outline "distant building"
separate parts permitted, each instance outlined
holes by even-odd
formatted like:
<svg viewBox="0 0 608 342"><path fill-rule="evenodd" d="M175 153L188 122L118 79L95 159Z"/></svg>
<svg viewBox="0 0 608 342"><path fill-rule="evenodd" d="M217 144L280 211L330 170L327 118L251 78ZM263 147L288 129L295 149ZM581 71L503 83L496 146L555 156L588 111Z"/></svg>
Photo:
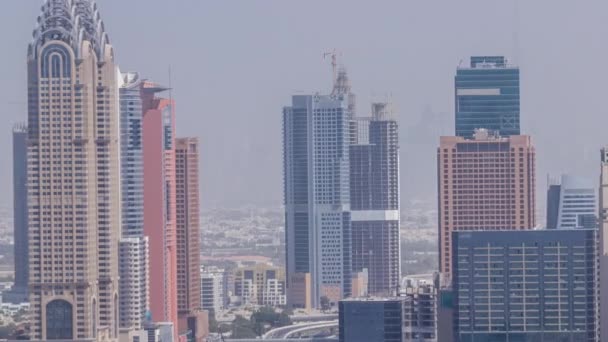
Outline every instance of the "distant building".
<svg viewBox="0 0 608 342"><path fill-rule="evenodd" d="M599 236L599 292L599 314L601 318L599 327L601 342L608 340L606 332L608 332L608 321L605 316L608 311L608 296L605 295L608 291L608 147L604 147L601 151L600 178L599 213L600 217Z"/></svg>
<svg viewBox="0 0 608 342"><path fill-rule="evenodd" d="M205 331L201 325L205 318L201 310L200 244L199 173L199 153L198 138L177 138L175 142L176 205L177 272L177 294L178 316L179 322L178 327L180 334L186 333L194 341L202 341L207 336L197 335Z"/></svg>
<svg viewBox="0 0 608 342"><path fill-rule="evenodd" d="M400 218L399 181L399 150L398 125L387 103L373 103L371 118L357 118L357 132L354 143L350 148L350 183L352 234L352 264L354 275L366 270L368 287L365 292L371 295L396 295L400 279Z"/></svg>
<svg viewBox="0 0 608 342"><path fill-rule="evenodd" d="M150 254L149 258L150 270L150 309L153 322L174 322L174 333L173 338L177 340L177 324L178 320L177 305L177 254L176 209L176 176L175 153L175 105L174 100L155 96L160 93L169 89L146 80L142 86L143 131L144 199L144 233L149 239Z"/></svg>
<svg viewBox="0 0 608 342"><path fill-rule="evenodd" d="M27 127L24 123L14 126L12 138L13 150L13 211L14 219L13 223L14 239L14 267L15 277L13 287L8 291L2 292L2 302L15 304L28 302L29 262L28 221L27 217L28 213L27 162Z"/></svg>
<svg viewBox="0 0 608 342"><path fill-rule="evenodd" d="M122 328L120 329L119 342L149 342L149 331L144 330L142 325L142 329ZM150 341L154 342L155 340Z"/></svg>
<svg viewBox="0 0 608 342"><path fill-rule="evenodd" d="M174 331L175 331L173 322L159 322L153 323L149 322L143 327L147 334L147 342L178 342L174 336Z"/></svg>
<svg viewBox="0 0 608 342"><path fill-rule="evenodd" d="M340 70L334 85L334 91L329 95L297 95L292 97L292 105L283 109L284 191L286 218L286 261L288 306L296 308L320 307L320 298L327 297L334 303L351 295L352 268L351 260L350 176L349 151L352 140L352 120L354 113L354 100L345 70Z"/></svg>
<svg viewBox="0 0 608 342"><path fill-rule="evenodd" d="M437 157L438 168L439 248L440 271L445 277L448 284L451 279L451 240L453 231L500 230L526 230L535 227L535 150L529 136L519 136L501 137L484 129L476 130L473 140L460 137L441 137Z"/></svg>
<svg viewBox="0 0 608 342"><path fill-rule="evenodd" d="M339 302L339 342L370 342L374 341L389 342L397 342L410 341L405 339L406 315L405 307L407 299L403 297L387 298L356 298L343 300Z"/></svg>
<svg viewBox="0 0 608 342"><path fill-rule="evenodd" d="M497 132L502 136L506 137L514 135L520 135L520 71L518 67L509 64L504 56L473 56L470 61L470 66L458 66L455 79L455 135L468 138L472 138L476 129L486 129Z"/></svg>
<svg viewBox="0 0 608 342"><path fill-rule="evenodd" d="M595 342L597 325L596 306L596 230L579 229L563 230L490 231L454 232L453 251L454 274L453 279L455 302L454 332L456 341L558 341Z"/></svg>
<svg viewBox="0 0 608 342"><path fill-rule="evenodd" d="M420 342L437 342L437 309L438 289L435 283L431 282L417 281L408 282L406 287L402 289L402 296L407 298L404 305L405 317L405 341Z"/></svg>
<svg viewBox="0 0 608 342"><path fill-rule="evenodd" d="M438 291L437 316L437 340L440 342L453 342L454 340L454 292L451 288L445 287L440 287Z"/></svg>
<svg viewBox="0 0 608 342"><path fill-rule="evenodd" d="M589 179L568 175L562 175L559 181L549 179L547 195L547 229L569 229L580 228L593 229L597 227L597 213L598 207L597 194L598 192L596 183Z"/></svg>
<svg viewBox="0 0 608 342"><path fill-rule="evenodd" d="M215 313L227 306L228 295L226 286L227 286L226 272L222 269L215 267L201 267L201 308L210 312L210 314Z"/></svg>
<svg viewBox="0 0 608 342"><path fill-rule="evenodd" d="M278 267L263 264L259 264L253 267L240 268L235 271L235 295L241 299L241 304L249 304L269 306L282 306L286 305L285 287L285 273L283 269Z"/></svg>
<svg viewBox="0 0 608 342"><path fill-rule="evenodd" d="M122 73L121 78L121 85L119 89L120 99L120 138L121 208L121 238L119 242L119 306L120 328L142 329L145 315L149 308L150 298L149 279L149 240L144 234L144 201L143 178L142 103L142 89L144 82L138 73Z"/></svg>
<svg viewBox="0 0 608 342"><path fill-rule="evenodd" d="M136 330L143 328L144 318L148 308L150 295L149 290L149 268L148 257L149 253L147 237L122 237L119 242L119 251L120 295L119 315L121 328L130 328Z"/></svg>
<svg viewBox="0 0 608 342"><path fill-rule="evenodd" d="M27 140L28 176L28 217L29 261L30 336L31 340L117 340L119 333L119 283L118 242L120 236L120 156L118 71L114 60L115 52L110 42L96 2L91 0L52 0L42 4L27 52L28 135Z"/></svg>

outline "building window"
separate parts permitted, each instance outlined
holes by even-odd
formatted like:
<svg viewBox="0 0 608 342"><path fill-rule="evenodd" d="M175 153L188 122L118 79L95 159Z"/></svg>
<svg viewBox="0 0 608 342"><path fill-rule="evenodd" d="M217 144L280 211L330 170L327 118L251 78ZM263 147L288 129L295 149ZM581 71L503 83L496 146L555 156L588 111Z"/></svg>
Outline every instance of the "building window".
<svg viewBox="0 0 608 342"><path fill-rule="evenodd" d="M73 309L71 304L64 300L53 300L46 305L46 339L51 340L64 339L73 339Z"/></svg>

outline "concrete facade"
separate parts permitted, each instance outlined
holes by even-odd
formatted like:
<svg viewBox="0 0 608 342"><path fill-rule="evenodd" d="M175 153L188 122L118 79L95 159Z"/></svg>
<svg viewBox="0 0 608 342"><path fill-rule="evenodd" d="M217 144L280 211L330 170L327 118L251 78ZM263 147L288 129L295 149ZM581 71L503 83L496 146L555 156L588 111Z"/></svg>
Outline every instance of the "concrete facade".
<svg viewBox="0 0 608 342"><path fill-rule="evenodd" d="M65 339L79 339L118 340L118 296L118 246L120 223L119 145L118 74L114 61L114 54L94 0L57 0L44 3L28 52L28 211L29 233L29 290L32 340Z"/></svg>
<svg viewBox="0 0 608 342"><path fill-rule="evenodd" d="M437 152L438 174L439 240L440 271L449 283L451 277L451 235L453 231L483 230L526 230L535 227L535 150L529 136L513 136L505 138L494 135L486 130L478 130L474 139L467 139L460 137L441 137L440 146Z"/></svg>
<svg viewBox="0 0 608 342"><path fill-rule="evenodd" d="M177 252L176 229L176 180L175 157L175 104L171 99L159 98L154 95L167 89L150 82L144 82L142 93L143 99L144 193L144 234L149 237L150 252L150 309L153 322L173 322L174 339L177 340L177 324L178 320L177 307Z"/></svg>
<svg viewBox="0 0 608 342"><path fill-rule="evenodd" d="M199 196L199 150L197 138L177 138L175 150L176 172L176 226L177 248L177 301L179 321L178 327L180 332L193 329L200 325L191 323L199 320L195 317L200 316L201 304L200 249ZM203 336L194 336L195 340L200 340ZM202 329L194 329L202 333Z"/></svg>
<svg viewBox="0 0 608 342"><path fill-rule="evenodd" d="M352 260L353 274L366 270L368 287L365 292L377 296L388 296L397 294L400 277L400 237L399 158L398 126L388 103L373 103L372 108L372 116L368 118L357 118L358 131L350 149L350 183L352 234Z"/></svg>

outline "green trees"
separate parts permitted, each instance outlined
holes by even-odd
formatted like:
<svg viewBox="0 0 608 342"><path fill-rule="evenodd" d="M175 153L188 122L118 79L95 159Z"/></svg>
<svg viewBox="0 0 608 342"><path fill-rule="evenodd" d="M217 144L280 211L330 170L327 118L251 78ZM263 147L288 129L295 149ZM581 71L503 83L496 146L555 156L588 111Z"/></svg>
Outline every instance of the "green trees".
<svg viewBox="0 0 608 342"><path fill-rule="evenodd" d="M16 326L12 323L8 324L0 325L0 339L8 339L12 336L16 329Z"/></svg>
<svg viewBox="0 0 608 342"><path fill-rule="evenodd" d="M284 312L279 313L270 307L262 307L253 313L249 320L238 314L232 324L232 338L254 338L262 335L268 331L275 328L293 324L288 314Z"/></svg>
<svg viewBox="0 0 608 342"><path fill-rule="evenodd" d="M322 311L327 311L331 308L330 303L330 301L328 297L327 296L323 296L320 298L320 302Z"/></svg>

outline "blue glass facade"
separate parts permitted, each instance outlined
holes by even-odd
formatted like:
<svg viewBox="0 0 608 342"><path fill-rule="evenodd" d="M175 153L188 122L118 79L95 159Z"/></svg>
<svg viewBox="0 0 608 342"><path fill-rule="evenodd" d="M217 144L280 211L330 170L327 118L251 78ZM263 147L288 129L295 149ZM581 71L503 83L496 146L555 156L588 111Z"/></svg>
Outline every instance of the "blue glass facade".
<svg viewBox="0 0 608 342"><path fill-rule="evenodd" d="M469 342L484 341L552 341L589 342L596 341L596 230L568 230L491 231L453 232L453 284L455 297L454 328L456 341Z"/></svg>
<svg viewBox="0 0 608 342"><path fill-rule="evenodd" d="M352 258L353 272L363 272L367 269L367 294L379 296L394 295L400 283L400 263L399 212L400 208L399 195L399 160L398 123L392 116L387 103L373 103L372 108L372 118L358 118L354 143L350 148L350 181L352 224Z"/></svg>
<svg viewBox="0 0 608 342"><path fill-rule="evenodd" d="M120 106L121 172L122 230L122 237L143 237L143 156L142 133L142 111L141 82L137 74L125 74L127 83L120 90Z"/></svg>
<svg viewBox="0 0 608 342"><path fill-rule="evenodd" d="M28 218L27 157L27 137L28 133L27 126L20 124L14 127L13 132L13 210L14 220L13 224L14 232L14 263L15 275L14 284L10 291L4 291L2 294L2 301L6 303L22 303L28 301L29 265Z"/></svg>
<svg viewBox="0 0 608 342"><path fill-rule="evenodd" d="M404 329L405 327L405 298L385 299L362 299L344 300L339 303L339 342L372 342L376 341L391 342L399 342L406 341Z"/></svg>
<svg viewBox="0 0 608 342"><path fill-rule="evenodd" d="M137 73L124 73L123 78L123 83L119 90L120 94L120 144L121 202L121 237L119 246L120 298L120 327L127 328L141 328L145 315L149 308L149 297L148 278L149 274L148 255L149 251L148 240L144 235L144 205L143 182L143 151L142 130L143 110L142 89L143 81Z"/></svg>
<svg viewBox="0 0 608 342"><path fill-rule="evenodd" d="M497 131L501 136L520 135L520 75L519 68L508 65L506 59L500 56L471 57L470 67L458 67L455 79L455 130L456 136L472 137L475 129L483 128L493 131Z"/></svg>
<svg viewBox="0 0 608 342"><path fill-rule="evenodd" d="M284 190L286 214L286 249L287 289L288 305L292 307L305 307L304 297L310 297L312 307L318 307L322 296L326 296L334 302L349 295L351 291L351 228L350 205L350 171L349 152L351 140L352 114L349 108L348 96L341 94L328 96L314 95L293 96L291 107L286 107L283 112L284 176ZM308 274L310 278L305 290L299 290L294 295L294 279L298 275ZM303 291L309 295L303 296Z"/></svg>

